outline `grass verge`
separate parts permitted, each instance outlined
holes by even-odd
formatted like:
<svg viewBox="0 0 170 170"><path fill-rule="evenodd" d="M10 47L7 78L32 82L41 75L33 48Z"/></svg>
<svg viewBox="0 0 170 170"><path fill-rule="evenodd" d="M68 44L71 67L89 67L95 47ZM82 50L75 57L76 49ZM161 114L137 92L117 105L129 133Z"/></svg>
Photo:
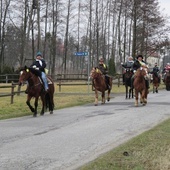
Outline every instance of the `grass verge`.
<svg viewBox="0 0 170 170"><path fill-rule="evenodd" d="M170 170L170 118L159 125L152 129L138 136L107 153L90 163L78 169L81 170Z"/></svg>

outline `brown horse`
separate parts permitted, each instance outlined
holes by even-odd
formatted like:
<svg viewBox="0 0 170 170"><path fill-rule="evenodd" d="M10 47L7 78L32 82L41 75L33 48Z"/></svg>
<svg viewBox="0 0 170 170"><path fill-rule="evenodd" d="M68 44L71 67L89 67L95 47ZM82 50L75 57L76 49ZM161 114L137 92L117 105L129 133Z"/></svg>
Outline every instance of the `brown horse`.
<svg viewBox="0 0 170 170"><path fill-rule="evenodd" d="M40 115L44 115L44 110L48 108L49 108L50 114L54 113L53 112L54 106L53 95L54 97L54 83L50 77L47 78L51 81L50 82L48 92L46 92L44 91L44 87L40 78L34 74L33 73L33 69L31 68L27 68L25 65L25 67L20 69L20 74L21 72L19 79L19 86L24 85L24 82L28 81L29 87L26 104L28 105L30 109L33 113L33 116L36 117L37 115L38 100L40 96L42 103L42 107ZM34 107L31 106L30 101L33 97L35 98Z"/></svg>
<svg viewBox="0 0 170 170"><path fill-rule="evenodd" d="M170 70L167 70L165 76L164 81L166 88L167 91L170 91Z"/></svg>
<svg viewBox="0 0 170 170"><path fill-rule="evenodd" d="M92 79L92 87L94 88L95 94L95 106L99 105L98 104L98 91L102 92L101 93L102 99L102 104L105 104L105 91L108 90L108 94L107 101L110 101L110 94L112 87L112 79L113 78L109 77L109 82L110 88L108 88L108 87L105 80L105 75L103 75L101 71L97 68L93 68L91 71L90 76Z"/></svg>
<svg viewBox="0 0 170 170"><path fill-rule="evenodd" d="M144 105L146 105L147 101L148 88L147 90L146 86L146 82L145 78L146 74L145 68L144 70L142 67L138 69L135 74L133 85L134 85L135 93L135 106L138 106L138 98L140 93L140 102Z"/></svg>
<svg viewBox="0 0 170 170"><path fill-rule="evenodd" d="M160 82L160 78L158 76L157 72L153 72L152 77L153 75L152 85L153 83L153 93L156 93L154 92L158 93L158 89Z"/></svg>

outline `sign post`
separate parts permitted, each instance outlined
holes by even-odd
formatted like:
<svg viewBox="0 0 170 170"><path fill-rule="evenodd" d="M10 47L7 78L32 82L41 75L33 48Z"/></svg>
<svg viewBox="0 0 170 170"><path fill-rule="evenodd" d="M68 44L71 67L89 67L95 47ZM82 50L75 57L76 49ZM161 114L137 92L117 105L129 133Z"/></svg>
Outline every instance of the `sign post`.
<svg viewBox="0 0 170 170"><path fill-rule="evenodd" d="M88 94L89 92L89 84L90 86L89 78L90 74L89 76L89 64L90 66L89 61L89 56L88 52L75 52L75 56L88 56Z"/></svg>

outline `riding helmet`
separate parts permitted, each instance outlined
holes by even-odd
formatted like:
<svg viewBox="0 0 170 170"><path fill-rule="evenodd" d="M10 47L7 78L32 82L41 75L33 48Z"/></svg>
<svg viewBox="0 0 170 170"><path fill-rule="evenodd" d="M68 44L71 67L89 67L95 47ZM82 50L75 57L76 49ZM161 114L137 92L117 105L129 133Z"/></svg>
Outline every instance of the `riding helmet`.
<svg viewBox="0 0 170 170"><path fill-rule="evenodd" d="M42 56L41 52L37 52L37 55L35 56Z"/></svg>

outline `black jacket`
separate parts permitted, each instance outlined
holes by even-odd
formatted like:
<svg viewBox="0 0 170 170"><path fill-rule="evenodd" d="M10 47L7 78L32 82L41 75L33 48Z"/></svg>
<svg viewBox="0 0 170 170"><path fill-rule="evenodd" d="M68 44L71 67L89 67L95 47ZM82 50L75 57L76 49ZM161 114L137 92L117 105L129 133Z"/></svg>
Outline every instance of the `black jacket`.
<svg viewBox="0 0 170 170"><path fill-rule="evenodd" d="M99 64L98 67L101 72L105 75L108 74L108 69L106 64Z"/></svg>
<svg viewBox="0 0 170 170"><path fill-rule="evenodd" d="M35 67L36 65L37 69L38 67L41 72L45 72L46 63L44 59L38 60L36 59L30 67L33 68L34 65Z"/></svg>
<svg viewBox="0 0 170 170"><path fill-rule="evenodd" d="M136 70L141 67L141 65L139 61L137 60L136 59L133 65L133 70ZM143 60L141 61L144 63L145 63Z"/></svg>

